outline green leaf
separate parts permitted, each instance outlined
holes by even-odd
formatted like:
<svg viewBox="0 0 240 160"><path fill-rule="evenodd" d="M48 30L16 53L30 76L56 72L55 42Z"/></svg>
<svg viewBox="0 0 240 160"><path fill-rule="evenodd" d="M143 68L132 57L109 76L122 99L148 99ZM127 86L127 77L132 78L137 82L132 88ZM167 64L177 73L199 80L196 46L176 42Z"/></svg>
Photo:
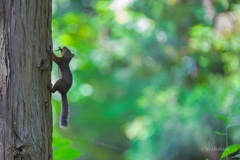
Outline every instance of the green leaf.
<svg viewBox="0 0 240 160"><path fill-rule="evenodd" d="M216 134L223 136L226 136L226 133L218 132L220 131L215 131L215 135Z"/></svg>
<svg viewBox="0 0 240 160"><path fill-rule="evenodd" d="M227 156L238 151L240 147L240 145L238 144L234 144L226 148L223 152L221 156L221 160L222 159Z"/></svg>
<svg viewBox="0 0 240 160"><path fill-rule="evenodd" d="M223 116L216 116L214 117L225 122L229 121L228 120L227 117Z"/></svg>
<svg viewBox="0 0 240 160"><path fill-rule="evenodd" d="M63 137L53 137L53 147L66 147L71 146L72 143L71 140L67 139Z"/></svg>
<svg viewBox="0 0 240 160"><path fill-rule="evenodd" d="M53 152L55 159L60 160L72 160L77 158L81 156L81 153L78 149L70 147L64 147L66 148L62 148L58 150L54 150Z"/></svg>

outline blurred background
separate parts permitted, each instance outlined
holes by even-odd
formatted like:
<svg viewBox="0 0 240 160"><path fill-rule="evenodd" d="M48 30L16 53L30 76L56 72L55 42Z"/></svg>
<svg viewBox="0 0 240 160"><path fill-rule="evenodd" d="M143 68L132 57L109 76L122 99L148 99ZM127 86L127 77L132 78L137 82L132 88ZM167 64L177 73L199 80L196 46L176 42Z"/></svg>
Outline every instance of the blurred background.
<svg viewBox="0 0 240 160"><path fill-rule="evenodd" d="M53 12L52 29L54 48L66 46L76 55L72 60L70 66L73 72L74 82L68 94L70 109L70 126L67 130L59 128L59 117L61 109L61 99L59 93L53 94L53 121L54 125L53 142L53 155L55 160L182 160L212 160L219 159L223 150L231 144L240 143L240 132L239 128L240 120L240 61L239 57L240 45L240 0L234 0L84 0L53 0ZM57 65L53 63L53 83L58 79ZM60 51L55 53L60 55Z"/></svg>

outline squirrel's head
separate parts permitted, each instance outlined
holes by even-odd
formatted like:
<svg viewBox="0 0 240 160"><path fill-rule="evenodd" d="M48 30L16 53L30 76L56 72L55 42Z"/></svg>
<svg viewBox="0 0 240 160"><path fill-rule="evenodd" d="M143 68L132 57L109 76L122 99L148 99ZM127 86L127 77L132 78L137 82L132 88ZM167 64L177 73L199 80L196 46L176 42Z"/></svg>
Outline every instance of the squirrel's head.
<svg viewBox="0 0 240 160"><path fill-rule="evenodd" d="M66 47L64 46L61 50L62 56L66 58L70 58L70 59L74 57L74 53L73 55L70 50Z"/></svg>

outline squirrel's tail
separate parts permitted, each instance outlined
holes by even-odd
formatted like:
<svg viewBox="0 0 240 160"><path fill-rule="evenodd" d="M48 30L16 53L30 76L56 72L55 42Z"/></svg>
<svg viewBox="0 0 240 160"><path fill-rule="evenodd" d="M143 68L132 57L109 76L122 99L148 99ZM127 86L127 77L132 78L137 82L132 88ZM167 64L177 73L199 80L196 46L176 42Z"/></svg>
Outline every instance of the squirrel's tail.
<svg viewBox="0 0 240 160"><path fill-rule="evenodd" d="M68 105L67 96L66 94L62 94L62 109L60 123L61 128L67 128L68 126L69 109Z"/></svg>

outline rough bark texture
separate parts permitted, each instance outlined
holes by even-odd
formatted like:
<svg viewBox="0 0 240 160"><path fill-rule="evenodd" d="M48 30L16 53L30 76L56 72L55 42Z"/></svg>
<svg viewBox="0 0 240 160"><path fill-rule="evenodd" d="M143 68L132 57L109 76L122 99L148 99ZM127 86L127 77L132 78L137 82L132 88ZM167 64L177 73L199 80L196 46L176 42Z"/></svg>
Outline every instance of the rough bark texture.
<svg viewBox="0 0 240 160"><path fill-rule="evenodd" d="M51 62L46 52L47 47L49 49L52 44L51 37L51 0L0 0L0 160L24 159L41 160L45 160L52 159L52 122L51 97L50 93L47 88L48 83L50 83Z"/></svg>

